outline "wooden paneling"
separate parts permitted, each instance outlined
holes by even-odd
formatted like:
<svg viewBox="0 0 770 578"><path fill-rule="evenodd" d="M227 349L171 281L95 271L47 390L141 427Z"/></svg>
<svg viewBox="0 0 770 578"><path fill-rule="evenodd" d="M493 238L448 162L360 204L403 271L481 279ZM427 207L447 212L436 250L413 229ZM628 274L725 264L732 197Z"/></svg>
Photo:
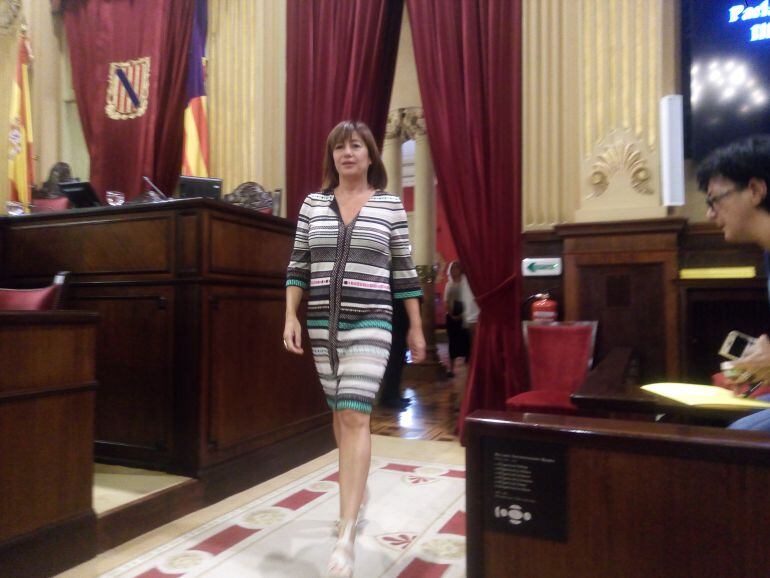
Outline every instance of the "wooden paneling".
<svg viewBox="0 0 770 578"><path fill-rule="evenodd" d="M672 345L666 334L665 315L665 287L670 278L666 277L662 261L630 264L627 256L621 263L601 265L590 259L586 264L579 259L577 263L580 279L579 303L572 319L594 319L599 322L596 341L596 354L598 358L604 357L614 346L634 347L638 352L643 373L642 380L662 380L666 375L667 344Z"/></svg>
<svg viewBox="0 0 770 578"><path fill-rule="evenodd" d="M213 274L261 276L273 277L283 280L285 276L285 265L288 263L292 248L292 239L275 234L275 230L265 224L255 227L253 223L212 215L208 222L210 243L209 250L208 271Z"/></svg>
<svg viewBox="0 0 770 578"><path fill-rule="evenodd" d="M1 574L11 576L40 576L54 574L95 554L95 517L91 507L93 464L93 425L95 384L94 377L95 315L75 312L18 313L0 312L0 419L0 562Z"/></svg>
<svg viewBox="0 0 770 578"><path fill-rule="evenodd" d="M102 320L97 348L97 374L100 384L97 400L96 439L98 455L103 458L120 459L141 463L169 461L171 452L174 408L172 369L174 345L173 317L174 313L174 293L172 288L164 286L140 286L96 287L83 286L73 289L69 302L71 307L98 312Z"/></svg>
<svg viewBox="0 0 770 578"><path fill-rule="evenodd" d="M647 380L674 379L679 373L678 325L678 303L675 282L678 277L678 236L685 222L680 219L665 219L618 224L564 225L557 228L557 233L564 238L565 320L598 320L597 357L601 358L614 346L633 347L641 360L642 378Z"/></svg>
<svg viewBox="0 0 770 578"><path fill-rule="evenodd" d="M73 385L83 383L94 379L93 359L94 337L94 328L86 324L71 326L66 333L66 340L58 327L45 324L31 322L25 325L1 325L0 342L0 359L9 361L3 365L0 374L0 397L15 396L27 392L45 390L70 389ZM13 363L18 359L24 363ZM58 352L55 356L50 352Z"/></svg>
<svg viewBox="0 0 770 578"><path fill-rule="evenodd" d="M6 280L16 286L32 285L58 270L73 271L67 306L100 312L102 319L97 347L100 386L96 406L96 452L99 460L196 476L222 462L238 458L329 424L329 413L319 390L309 347L302 359L287 356L282 346L284 279L293 240L294 225L286 220L212 200L190 199L153 204L105 207L0 219L0 226L16 243ZM30 265L23 259L38 259Z"/></svg>
<svg viewBox="0 0 770 578"><path fill-rule="evenodd" d="M67 269L82 278L124 274L171 274L170 250L174 229L171 214L153 216L139 215L109 215L85 217L80 219L63 219L59 222L19 223L8 230L8 242L14 246L14 251L8 253L7 265L11 278L39 277L54 273L66 263Z"/></svg>
<svg viewBox="0 0 770 578"><path fill-rule="evenodd" d="M743 266L756 266L758 276L764 276L763 252L758 246L751 244L729 244L725 242L723 233L714 223L690 223L680 239L680 267L685 268L712 267Z"/></svg>
<svg viewBox="0 0 770 578"><path fill-rule="evenodd" d="M770 529L770 505L765 497L770 479L770 439L759 433L650 423L478 411L468 422L468 576L491 578L515 576L523 578L565 576L572 578L630 578L702 576L731 578L764 576L770 564L770 551L762 546L762 538ZM547 442L563 445L567 453L567 538L565 543L488 530L481 509L490 473L482 453L487 440L501 440L504 445L525 453L530 445Z"/></svg>
<svg viewBox="0 0 770 578"><path fill-rule="evenodd" d="M0 440L4 466L0 472L0 488L4 489L0 499L0 542L41 528L47 525L64 521L71 516L88 512L91 505L91 488L92 454L89 449L93 438L93 421L84 416L93 416L94 391L72 392L64 391L56 395L38 395L19 399L7 398L0 404Z"/></svg>
<svg viewBox="0 0 770 578"><path fill-rule="evenodd" d="M302 425L308 417L326 413L325 402L315 376L307 333L302 336L306 354L300 359L285 352L281 338L284 321L284 291L272 289L258 290L230 287L213 287L205 291L204 303L208 304L204 317L205 336L204 341L208 346L205 362L206 386L209 390L209 404L208 445L211 458L219 461L240 444L266 445L276 433ZM254 339L261 334L263 339Z"/></svg>
<svg viewBox="0 0 770 578"><path fill-rule="evenodd" d="M191 211L181 211L177 217L177 240L178 244L177 257L177 270L180 275L199 273L200 268L201 230L200 216L197 212Z"/></svg>

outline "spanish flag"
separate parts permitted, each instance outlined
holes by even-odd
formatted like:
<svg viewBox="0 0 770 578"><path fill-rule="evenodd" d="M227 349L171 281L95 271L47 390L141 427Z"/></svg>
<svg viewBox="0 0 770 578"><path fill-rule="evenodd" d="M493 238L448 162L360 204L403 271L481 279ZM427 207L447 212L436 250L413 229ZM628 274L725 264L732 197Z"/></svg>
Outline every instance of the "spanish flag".
<svg viewBox="0 0 770 578"><path fill-rule="evenodd" d="M33 149L33 139L28 70L31 59L30 49L26 33L22 30L19 37L18 57L16 75L12 88L10 115L9 148L9 162L10 199L14 201L21 201L27 208L30 201L30 189L34 182Z"/></svg>
<svg viewBox="0 0 770 578"><path fill-rule="evenodd" d="M196 0L193 26L188 58L187 87L188 104L184 114L184 148L182 174L190 176L209 177L209 158L206 97L205 92L205 49L207 30L207 0Z"/></svg>

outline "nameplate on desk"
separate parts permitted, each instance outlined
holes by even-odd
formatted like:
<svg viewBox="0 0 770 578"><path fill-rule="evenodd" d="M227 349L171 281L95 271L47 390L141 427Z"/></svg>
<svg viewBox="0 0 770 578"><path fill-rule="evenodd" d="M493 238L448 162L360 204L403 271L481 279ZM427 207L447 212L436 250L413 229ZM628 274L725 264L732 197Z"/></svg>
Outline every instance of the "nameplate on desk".
<svg viewBox="0 0 770 578"><path fill-rule="evenodd" d="M567 455L566 446L559 444L488 437L483 438L484 473L483 504L485 529L555 541L565 542L567 538Z"/></svg>

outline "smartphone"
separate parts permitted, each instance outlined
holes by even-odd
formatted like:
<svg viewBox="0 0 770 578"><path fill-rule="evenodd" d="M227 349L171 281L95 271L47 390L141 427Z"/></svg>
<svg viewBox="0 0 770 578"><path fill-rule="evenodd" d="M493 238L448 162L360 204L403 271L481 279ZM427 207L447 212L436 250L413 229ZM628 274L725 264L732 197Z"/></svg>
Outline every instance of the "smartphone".
<svg viewBox="0 0 770 578"><path fill-rule="evenodd" d="M722 345L719 351L719 355L728 359L734 360L741 357L747 347L754 344L756 340L756 338L734 330L729 332Z"/></svg>

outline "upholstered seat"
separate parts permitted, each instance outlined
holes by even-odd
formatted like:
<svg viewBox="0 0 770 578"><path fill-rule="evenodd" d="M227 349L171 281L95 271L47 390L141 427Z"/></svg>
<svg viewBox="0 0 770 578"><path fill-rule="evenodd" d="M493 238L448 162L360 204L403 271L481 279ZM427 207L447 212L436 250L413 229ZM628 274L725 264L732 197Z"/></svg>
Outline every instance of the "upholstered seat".
<svg viewBox="0 0 770 578"><path fill-rule="evenodd" d="M506 400L506 408L510 411L567 414L577 413L577 408L570 400L571 395L584 381L592 360L597 321L577 321L577 322L551 323L542 324L529 322L524 323L524 336L527 349L530 380L530 391L524 392Z"/></svg>
<svg viewBox="0 0 770 578"><path fill-rule="evenodd" d="M62 292L67 280L68 272L61 272L56 275L52 284L46 287L30 289L16 289L0 288L0 310L9 311L40 311L57 309L60 305Z"/></svg>
<svg viewBox="0 0 770 578"><path fill-rule="evenodd" d="M67 210L69 206L69 199L65 196L58 196L60 197L38 198L33 199L30 205L30 210L32 213L51 212L55 212Z"/></svg>

